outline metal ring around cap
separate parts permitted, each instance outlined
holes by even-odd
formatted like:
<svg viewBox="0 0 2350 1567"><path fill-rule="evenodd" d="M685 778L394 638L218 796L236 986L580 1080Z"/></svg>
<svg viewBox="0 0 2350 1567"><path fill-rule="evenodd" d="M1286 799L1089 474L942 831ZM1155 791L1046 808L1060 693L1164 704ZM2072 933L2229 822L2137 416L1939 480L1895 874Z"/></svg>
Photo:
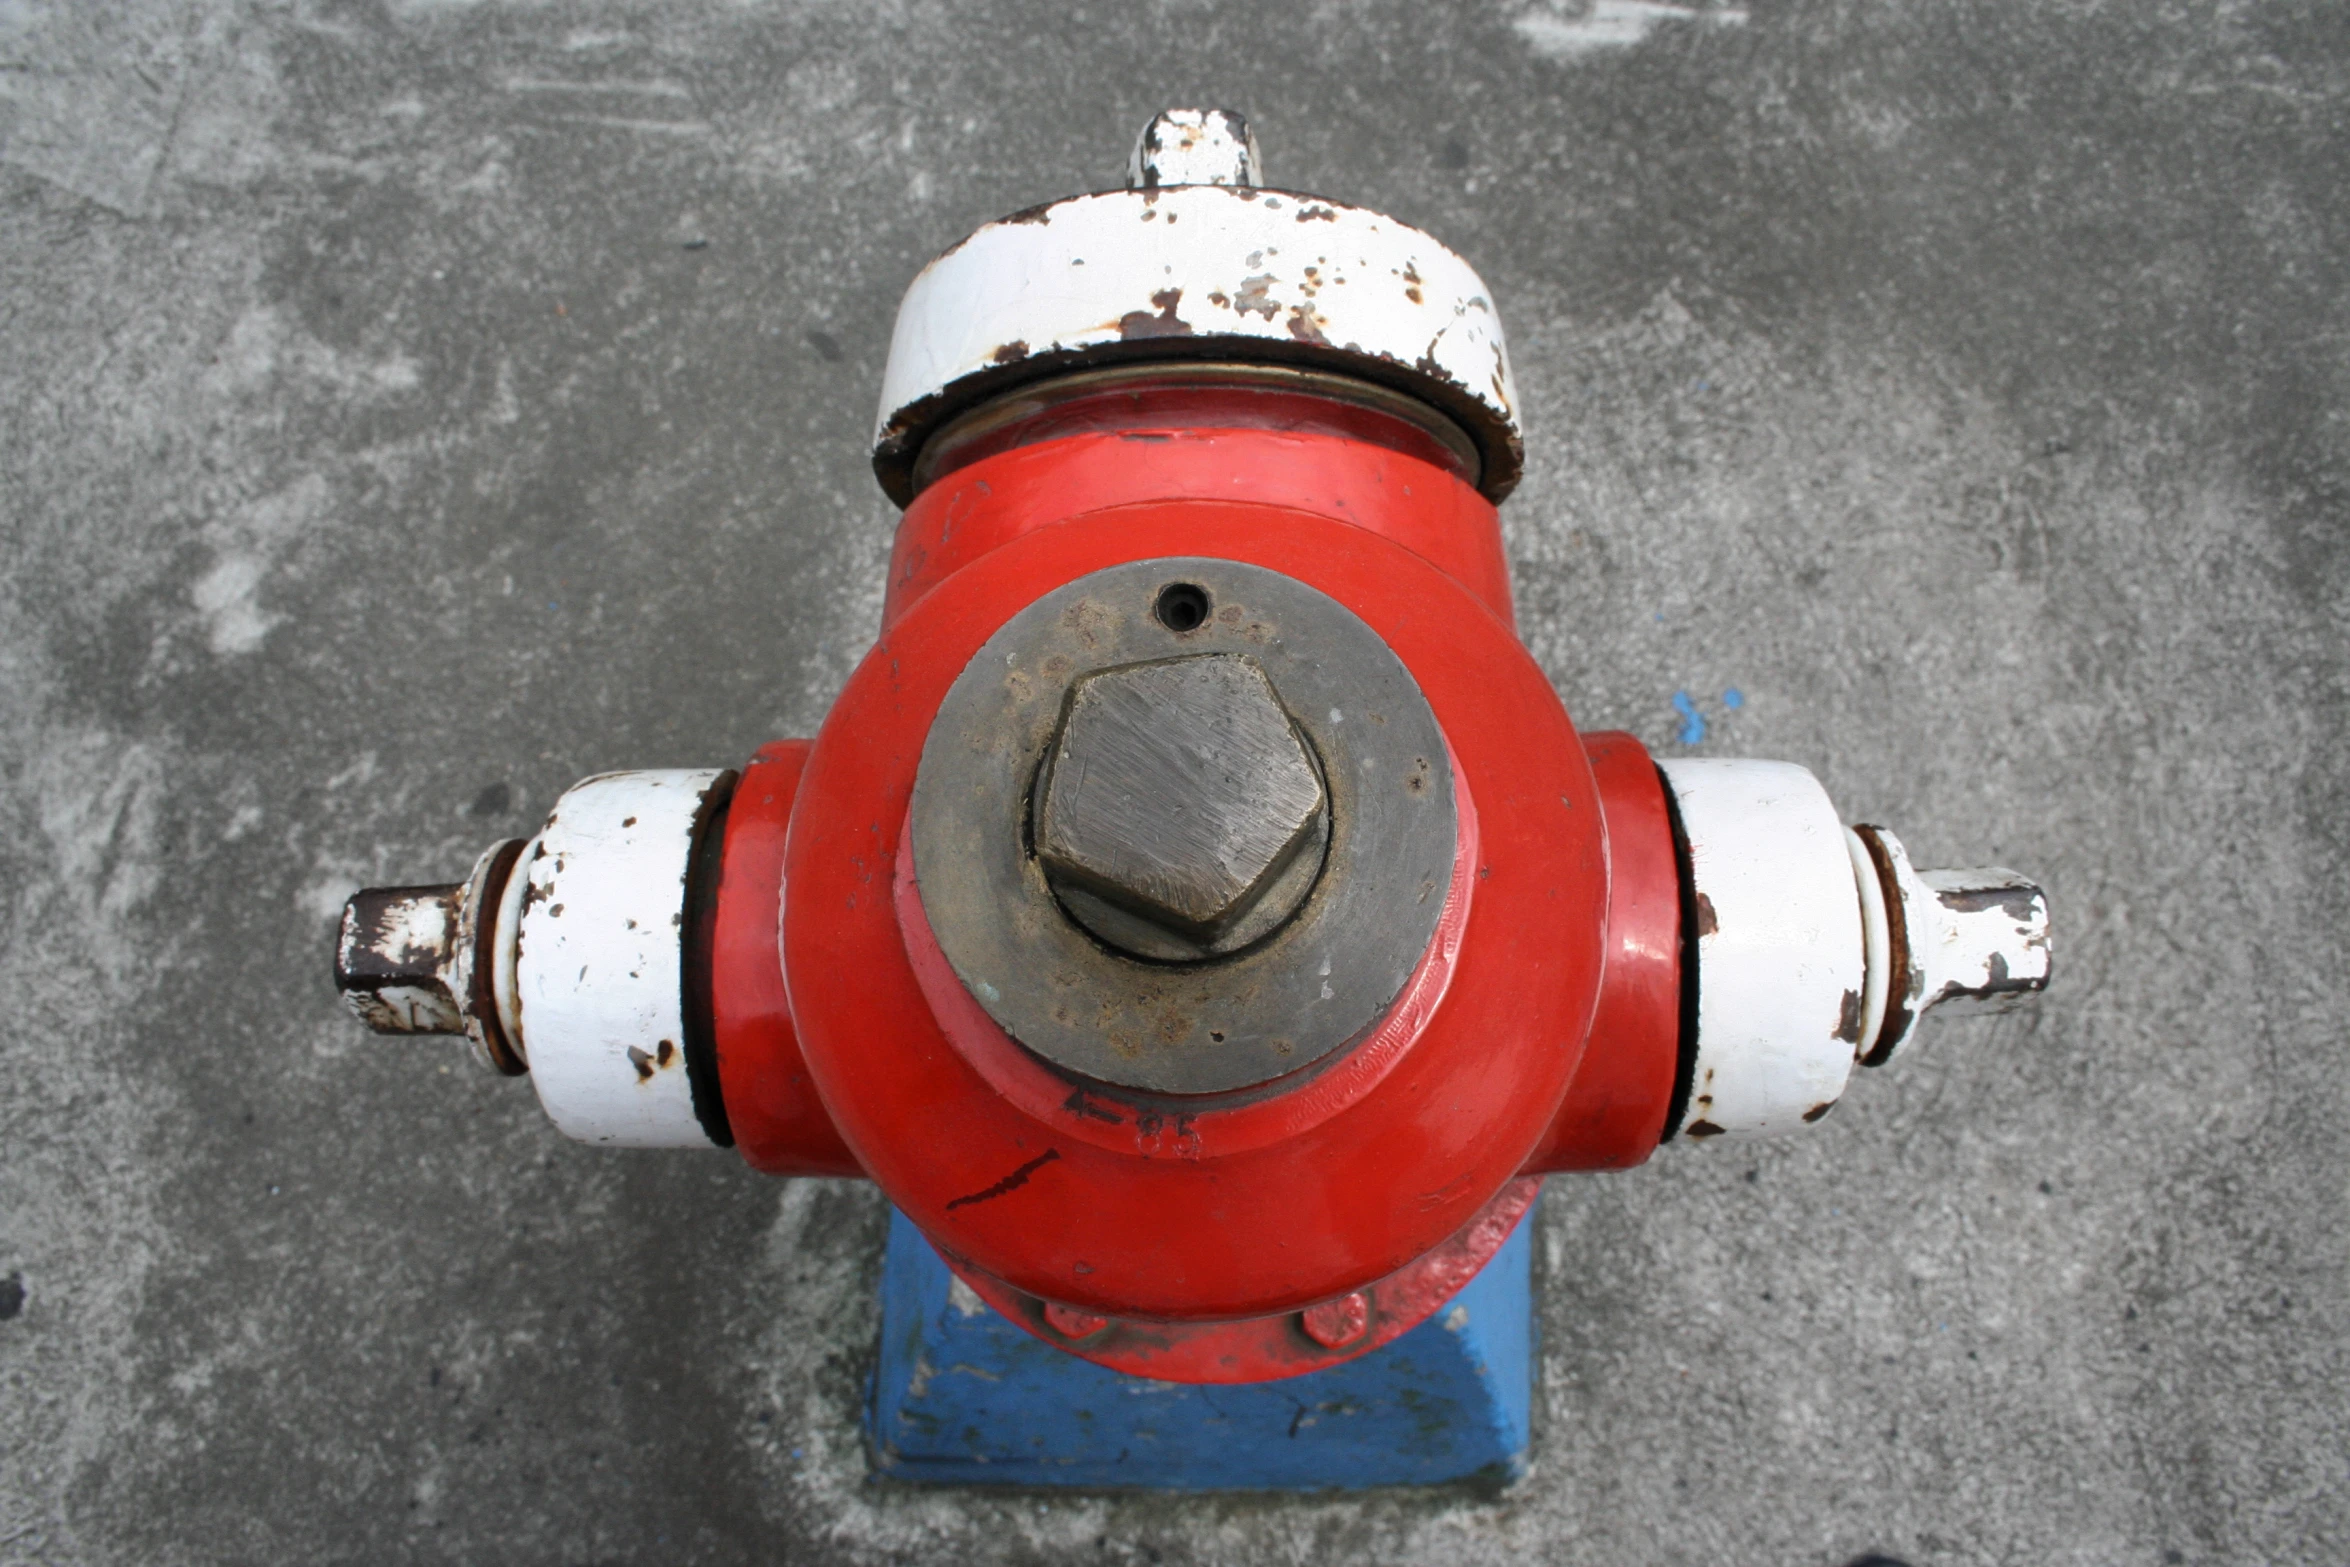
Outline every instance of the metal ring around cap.
<svg viewBox="0 0 2350 1567"><path fill-rule="evenodd" d="M1005 431L1084 398L1128 390L1146 392L1169 387L1236 389L1244 392L1300 394L1386 416L1422 434L1454 462L1465 481L1478 483L1484 458L1478 446L1457 420L1415 396L1345 372L1244 361L1156 361L1075 370L1014 388L955 415L924 441L912 464L910 484L915 494L970 459L965 453L984 449Z"/></svg>
<svg viewBox="0 0 2350 1567"><path fill-rule="evenodd" d="M1224 560L1173 558L1111 566L1037 599L988 639L951 687L926 740L912 801L913 861L923 909L954 972L1000 1026L1048 1064L1096 1084L1166 1096L1227 1095L1308 1070L1369 1031L1409 979L1435 933L1453 868L1458 815L1443 734L1411 674L1371 627L1329 596L1277 572ZM1321 876L1293 920L1233 957L1182 966L1141 961L1106 948L1072 921L1057 902L1027 844L1028 794L1073 682L1094 671L1208 651L1242 653L1257 661L1321 762L1330 797L1330 839ZM1198 584L1213 604L1205 624L1175 633L1150 614L1159 592L1173 582Z"/></svg>

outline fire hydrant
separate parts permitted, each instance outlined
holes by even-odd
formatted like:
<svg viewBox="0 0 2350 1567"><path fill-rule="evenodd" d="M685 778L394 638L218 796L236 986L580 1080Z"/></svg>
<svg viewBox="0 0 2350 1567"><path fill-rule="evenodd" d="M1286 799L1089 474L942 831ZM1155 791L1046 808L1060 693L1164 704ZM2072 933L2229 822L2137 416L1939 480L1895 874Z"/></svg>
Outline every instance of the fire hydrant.
<svg viewBox="0 0 2350 1567"><path fill-rule="evenodd" d="M902 506L880 634L814 739L773 742L741 768L607 773L563 793L534 839L491 846L461 885L362 891L343 914L336 980L355 1012L380 1032L464 1034L487 1067L528 1078L561 1132L614 1147L732 1148L761 1172L869 1177L993 1312L1062 1352L1161 1383L1266 1382L1354 1361L1437 1313L1506 1242L1546 1173L1633 1167L1663 1143L1787 1134L1830 1113L1853 1070L1897 1057L1929 1009L2009 1005L2049 979L2044 894L2008 870L1917 871L1891 831L1844 824L1811 773L1785 761L1654 759L1628 734L1580 734L1516 634L1497 511L1523 466L1517 403L1499 315L1475 271L1432 236L1379 213L1263 186L1248 127L1226 111L1169 111L1143 132L1126 185L988 223L922 271L900 306L872 454L882 488Z"/></svg>

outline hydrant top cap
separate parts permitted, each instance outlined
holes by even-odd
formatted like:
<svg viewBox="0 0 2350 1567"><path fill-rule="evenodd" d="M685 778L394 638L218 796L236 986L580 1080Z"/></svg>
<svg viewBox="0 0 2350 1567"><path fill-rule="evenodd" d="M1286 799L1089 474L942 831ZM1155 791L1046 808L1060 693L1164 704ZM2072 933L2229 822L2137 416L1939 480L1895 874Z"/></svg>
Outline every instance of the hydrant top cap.
<svg viewBox="0 0 2350 1567"><path fill-rule="evenodd" d="M925 442L958 415L1011 389L1072 370L1147 360L1234 361L1308 366L1355 376L1411 394L1459 423L1480 456L1477 488L1497 502L1512 490L1524 466L1514 383L1499 315L1484 283L1466 260L1429 234L1376 211L1255 185L1255 139L1225 111L1172 111L1152 123L1136 153L1135 178L1214 180L1210 183L1164 183L1066 198L989 223L925 267L900 302L874 435L874 469L886 492L901 505L912 500L914 466ZM1153 132L1163 132L1164 150L1150 151Z"/></svg>

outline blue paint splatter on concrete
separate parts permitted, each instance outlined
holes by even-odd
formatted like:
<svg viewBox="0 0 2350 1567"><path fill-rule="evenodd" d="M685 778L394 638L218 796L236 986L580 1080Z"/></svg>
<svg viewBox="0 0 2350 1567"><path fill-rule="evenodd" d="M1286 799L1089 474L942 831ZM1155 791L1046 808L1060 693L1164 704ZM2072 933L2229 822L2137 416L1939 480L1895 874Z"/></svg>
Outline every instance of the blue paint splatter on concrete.
<svg viewBox="0 0 2350 1567"><path fill-rule="evenodd" d="M1703 743L1706 732L1706 724L1686 691L1676 691L1672 698L1672 706L1685 720L1678 737L1679 743L1692 746Z"/></svg>
<svg viewBox="0 0 2350 1567"><path fill-rule="evenodd" d="M1745 703L1745 699L1741 691L1737 688L1729 688L1724 693L1722 701L1725 708L1732 711L1742 708Z"/></svg>

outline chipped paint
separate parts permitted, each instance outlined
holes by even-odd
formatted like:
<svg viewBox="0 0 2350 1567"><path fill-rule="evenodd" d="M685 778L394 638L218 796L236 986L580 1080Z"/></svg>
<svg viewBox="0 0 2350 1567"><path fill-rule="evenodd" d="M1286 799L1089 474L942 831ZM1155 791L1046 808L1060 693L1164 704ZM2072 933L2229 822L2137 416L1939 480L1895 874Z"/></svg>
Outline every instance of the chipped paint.
<svg viewBox="0 0 2350 1567"><path fill-rule="evenodd" d="M1897 838L1877 826L1842 827L1817 779L1792 763L1673 759L1660 762L1683 828L1695 940L1697 1015L1690 1105L1681 1134L1692 1139L1782 1132L1823 1119L1838 1101L1854 1064L1881 1065L1908 1038L1925 1009L2002 1010L2045 988L2050 974L2048 902L2040 887L2007 869L1916 872Z"/></svg>
<svg viewBox="0 0 2350 1567"><path fill-rule="evenodd" d="M487 967L497 938L496 916L523 846L511 839L493 844L480 856L466 881L455 885L361 890L350 896L342 911L335 967L336 984L348 1008L377 1033L465 1035L481 1065L512 1076L525 1069L499 1023Z"/></svg>
<svg viewBox="0 0 2350 1567"><path fill-rule="evenodd" d="M1263 184L1261 158L1257 143L1243 116L1227 109L1177 108L1159 113L1142 129L1130 158L1127 179L1129 187L1152 192L1162 187L1202 185L1253 188Z"/></svg>
<svg viewBox="0 0 2350 1567"><path fill-rule="evenodd" d="M683 941L687 873L711 792L730 786L732 775L712 770L656 770L600 775L577 784L556 802L527 866L514 954L513 1004L533 1083L549 1116L564 1134L593 1144L646 1147L709 1147L715 1144L697 1111L684 1055Z"/></svg>
<svg viewBox="0 0 2350 1567"><path fill-rule="evenodd" d="M2052 972L2049 907L2045 891L2020 874L2003 868L1916 871L1900 839L1881 827L1863 825L1852 832L1867 851L1889 932L1885 953L1888 999L1882 1024L1863 1052L1864 1065L1880 1065L1892 1058L1913 1035L1918 1020L1929 1008L1942 1007L1954 1014L2005 1010L2046 988Z"/></svg>
<svg viewBox="0 0 2350 1567"><path fill-rule="evenodd" d="M1660 762L1686 838L1686 866L1694 890L1697 1006L1693 1094L1683 1136L1703 1140L1789 1132L1840 1096L1853 1066L1865 995L1864 937L1853 869L1842 825L1819 782L1802 767L1776 761L1669 759Z"/></svg>
<svg viewBox="0 0 2350 1567"><path fill-rule="evenodd" d="M1480 455L1479 487L1497 500L1514 484L1522 465L1514 379L1490 292L1467 262L1432 237L1391 217L1345 204L1236 186L1199 184L1093 194L1053 203L983 227L928 266L907 291L896 322L874 437L875 469L895 500L911 499L914 465L927 439L964 409L1020 383L1099 364L1178 353L1318 366L1361 374L1425 399L1469 430Z"/></svg>

